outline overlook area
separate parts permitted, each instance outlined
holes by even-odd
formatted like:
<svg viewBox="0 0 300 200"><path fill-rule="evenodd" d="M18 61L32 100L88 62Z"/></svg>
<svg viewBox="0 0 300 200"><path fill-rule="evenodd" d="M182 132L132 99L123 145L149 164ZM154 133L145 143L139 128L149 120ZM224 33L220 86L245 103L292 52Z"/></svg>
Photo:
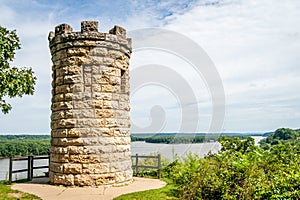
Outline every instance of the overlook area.
<svg viewBox="0 0 300 200"><path fill-rule="evenodd" d="M300 41L300 1L290 0L272 2L268 0L183 0L179 1L169 0L117 0L113 1L101 0L62 1L54 0L0 0L0 199L14 200L61 199L114 199L119 200L184 199L233 199L279 199L300 200L300 72L299 63Z"/></svg>

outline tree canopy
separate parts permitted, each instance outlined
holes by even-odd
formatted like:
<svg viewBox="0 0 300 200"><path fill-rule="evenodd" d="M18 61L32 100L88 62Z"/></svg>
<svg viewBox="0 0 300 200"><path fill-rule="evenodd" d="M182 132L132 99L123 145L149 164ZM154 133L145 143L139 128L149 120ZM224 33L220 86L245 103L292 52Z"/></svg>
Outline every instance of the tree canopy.
<svg viewBox="0 0 300 200"><path fill-rule="evenodd" d="M20 42L15 30L9 30L1 26L0 27L0 107L1 111L5 114L9 112L12 108L10 104L6 102L5 98L21 97L24 95L32 95L34 91L34 87L36 80L36 78L33 71L31 67L25 68L26 67L19 68L11 65L11 61L12 62L15 56L15 51L21 48Z"/></svg>

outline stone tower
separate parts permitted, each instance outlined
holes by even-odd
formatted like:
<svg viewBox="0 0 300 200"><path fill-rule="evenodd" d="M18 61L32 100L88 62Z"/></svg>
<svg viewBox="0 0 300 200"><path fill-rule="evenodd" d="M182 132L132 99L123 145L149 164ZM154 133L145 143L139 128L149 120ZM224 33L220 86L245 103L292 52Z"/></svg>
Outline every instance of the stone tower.
<svg viewBox="0 0 300 200"><path fill-rule="evenodd" d="M50 168L50 183L69 186L75 185L80 186L115 185L125 184L132 181L130 138L129 71L129 61L131 53L131 39L126 37L126 30L121 27L116 26L107 33L98 32L98 21L82 21L80 32L74 32L69 24L62 24L55 27L55 32L49 32L49 44L53 62L52 71L52 98Z"/></svg>

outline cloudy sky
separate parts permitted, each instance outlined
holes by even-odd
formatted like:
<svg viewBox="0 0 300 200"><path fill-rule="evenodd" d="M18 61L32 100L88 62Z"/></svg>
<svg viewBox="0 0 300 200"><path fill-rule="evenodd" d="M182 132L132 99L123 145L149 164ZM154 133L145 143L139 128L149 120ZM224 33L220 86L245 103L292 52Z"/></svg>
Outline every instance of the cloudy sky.
<svg viewBox="0 0 300 200"><path fill-rule="evenodd" d="M34 69L37 79L35 95L9 100L14 109L7 115L0 114L0 133L50 133L51 74L51 59L48 47L48 34L57 24L65 23L70 24L74 30L80 31L80 22L84 20L99 20L99 31L106 32L116 24L126 28L128 32L146 28L159 28L168 30L182 35L201 47L214 64L223 85L225 97L225 116L222 131L227 132L262 132L271 131L281 127L300 128L300 122L300 24L300 1L296 0L275 1L271 0L211 0L153 1L129 1L117 0L113 1L97 0L60 1L8 0L0 0L0 25L10 29L16 29L22 45L22 49L18 51L13 65L20 66L30 66ZM145 65L163 65L170 69L174 69L189 86L196 98L188 98L181 102L179 95L171 91L162 84L146 84L131 93L131 109L132 123L137 127L146 127L158 117L165 115L165 120L160 131L165 132L178 132L184 120L185 126L197 121L197 132L208 132L213 115L213 106L210 88L206 81L206 77L196 77L189 60L184 60L181 55L155 50L134 51L131 61L131 66L133 70ZM192 103L200 111L196 116L192 114L194 107L188 108ZM182 115L184 109L192 111L190 115ZM131 76L132 82L139 77ZM183 86L176 89L186 90ZM172 79L166 75L165 79Z"/></svg>

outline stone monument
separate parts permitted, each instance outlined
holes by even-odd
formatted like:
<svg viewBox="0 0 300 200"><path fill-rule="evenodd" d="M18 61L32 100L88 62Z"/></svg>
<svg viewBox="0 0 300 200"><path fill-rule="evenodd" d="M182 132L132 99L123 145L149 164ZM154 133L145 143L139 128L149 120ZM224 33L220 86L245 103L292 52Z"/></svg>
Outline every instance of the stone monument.
<svg viewBox="0 0 300 200"><path fill-rule="evenodd" d="M49 32L49 45L52 57L52 79L51 131L50 168L50 184L73 186L124 185L132 181L130 138L129 71L129 61L132 51L130 38L126 38L126 30L121 27L116 26L107 33L98 32L98 21L82 21L80 32L74 32L69 24L62 24L55 27L55 32Z"/></svg>

